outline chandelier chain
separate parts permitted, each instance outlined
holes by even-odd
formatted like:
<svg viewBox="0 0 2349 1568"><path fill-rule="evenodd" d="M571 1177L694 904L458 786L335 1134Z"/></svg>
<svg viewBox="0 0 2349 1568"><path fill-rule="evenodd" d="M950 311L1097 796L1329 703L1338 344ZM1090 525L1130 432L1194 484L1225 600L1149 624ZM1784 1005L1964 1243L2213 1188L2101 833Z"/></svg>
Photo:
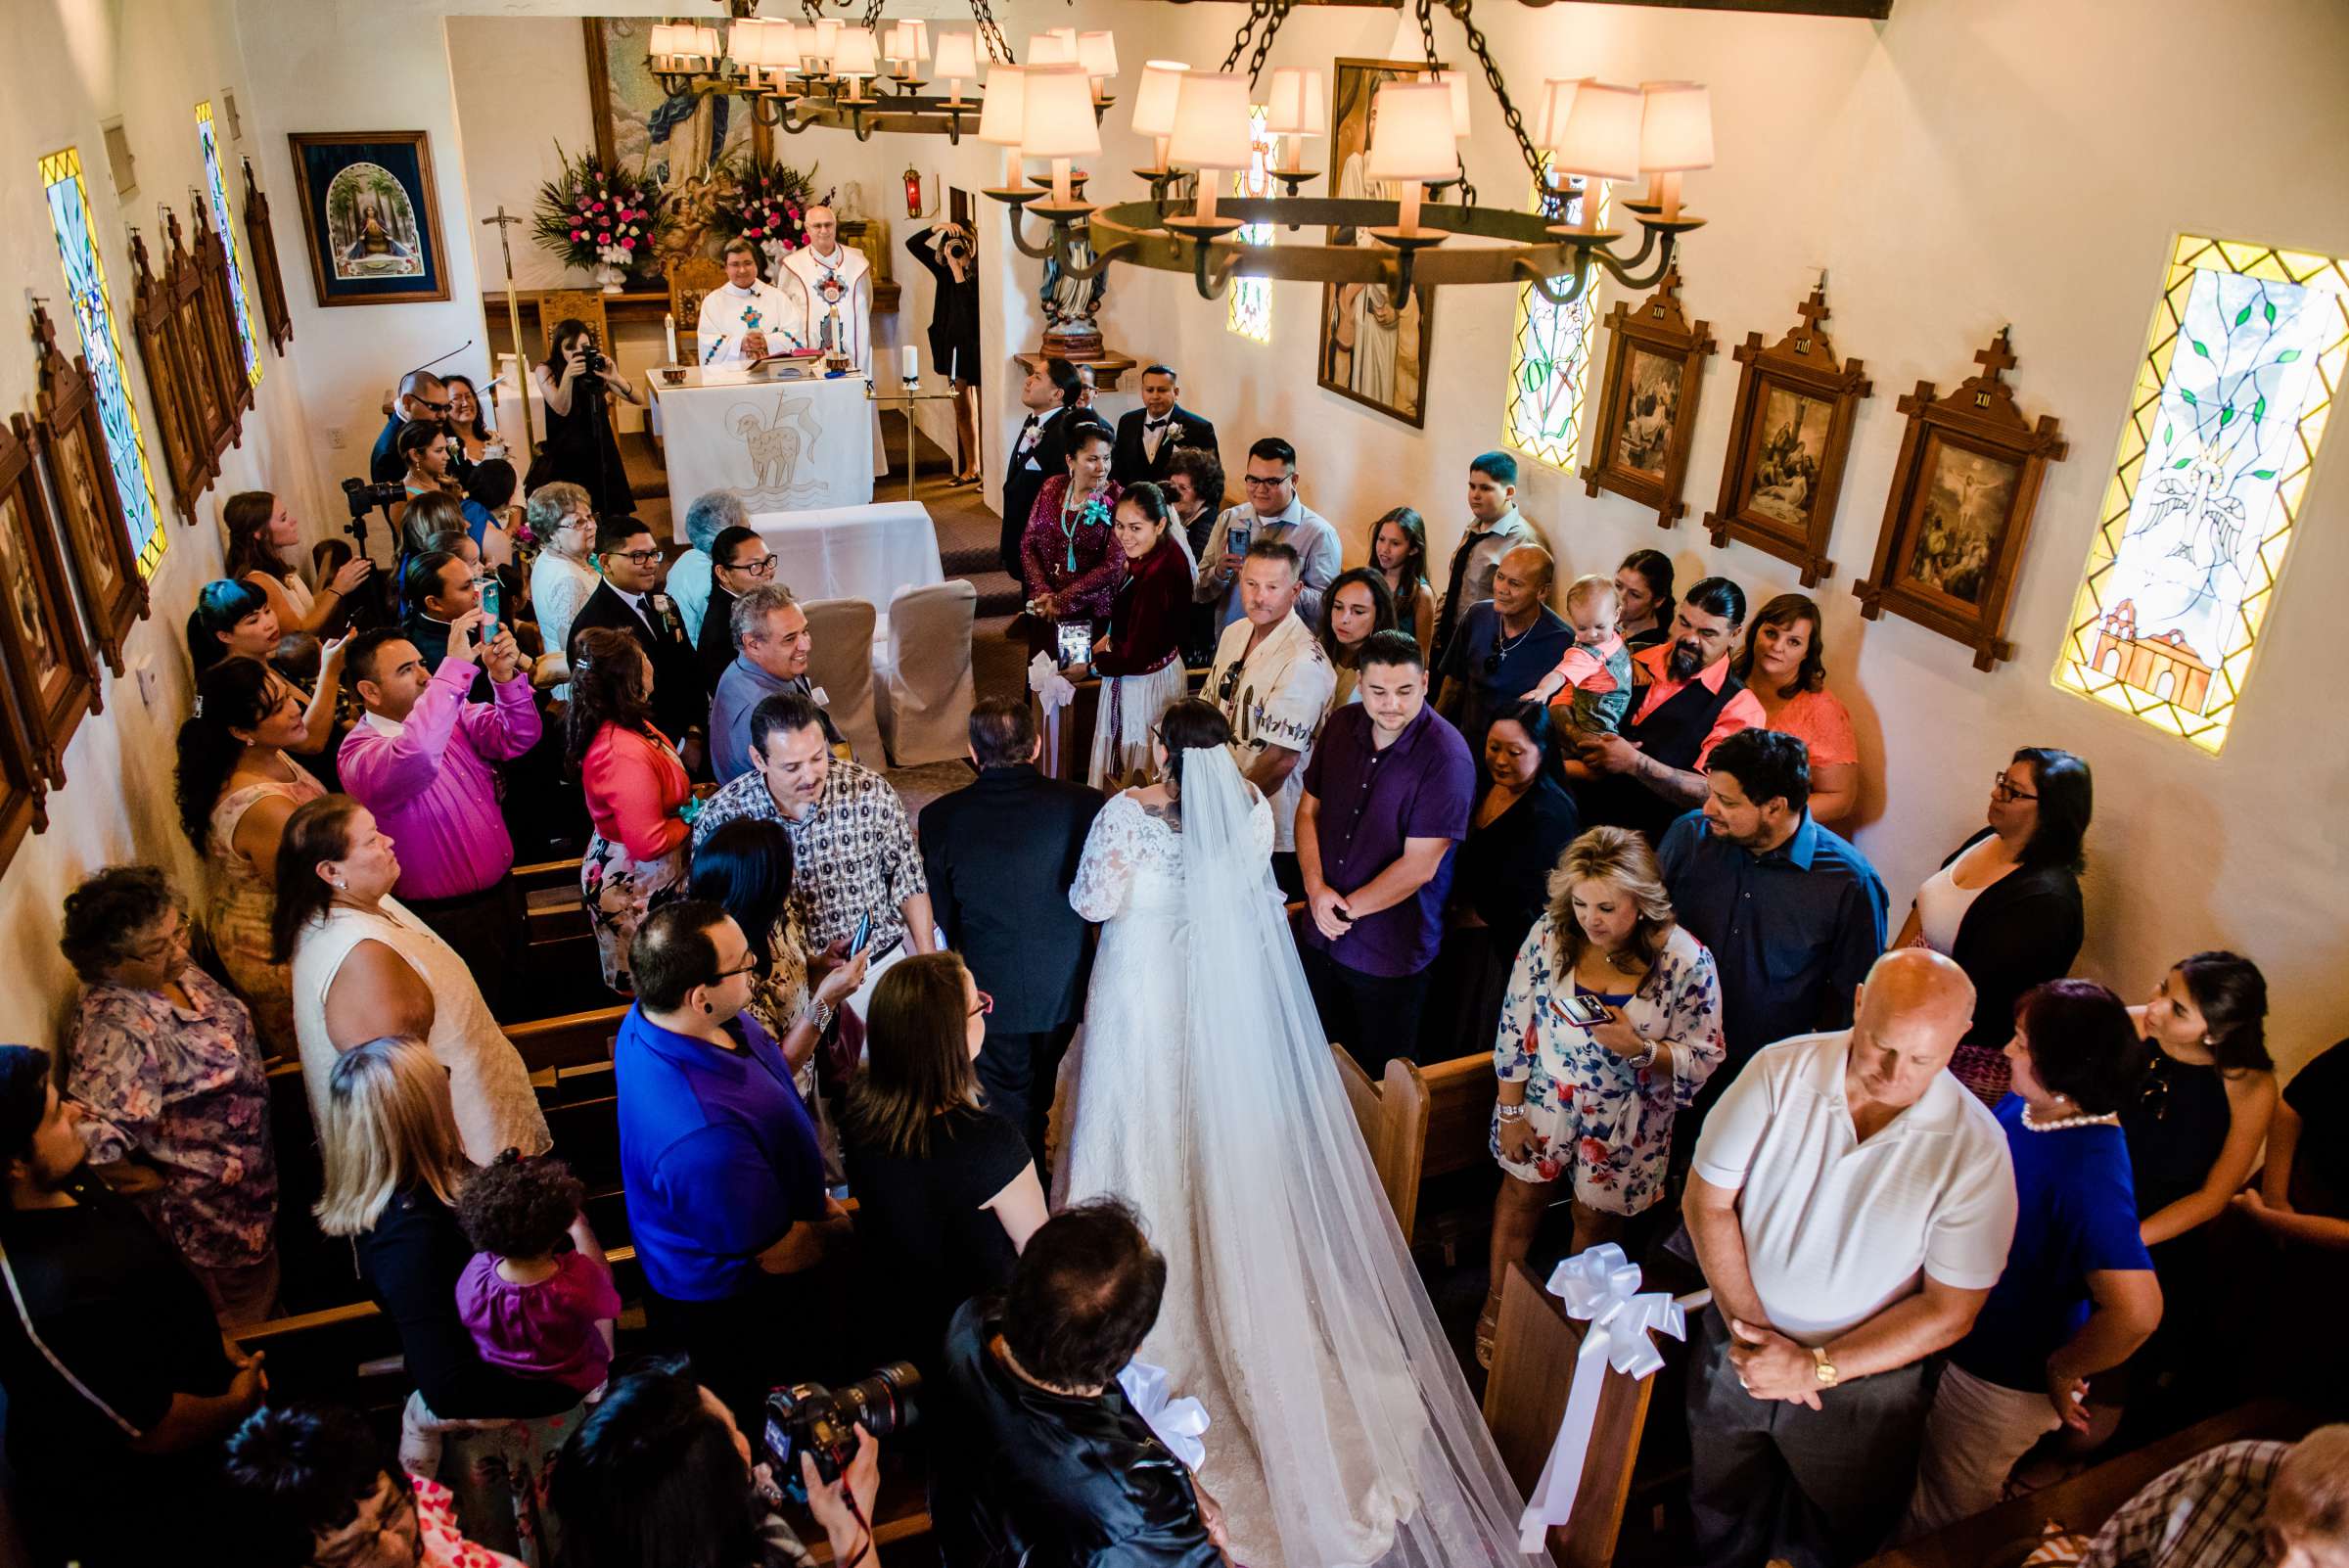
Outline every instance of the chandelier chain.
<svg viewBox="0 0 2349 1568"><path fill-rule="evenodd" d="M1016 63L1010 47L992 12L990 0L970 0L973 16L991 62L1010 64Z"/></svg>
<svg viewBox="0 0 2349 1568"><path fill-rule="evenodd" d="M1508 95L1499 69L1491 52L1484 34L1471 16L1471 0L1446 0L1447 6L1463 25L1469 47L1482 69L1487 84L1499 106L1505 122L1530 172L1539 182L1543 173L1542 160L1533 145L1520 112Z"/></svg>
<svg viewBox="0 0 2349 1568"><path fill-rule="evenodd" d="M1420 29L1425 60L1432 79L1439 67L1439 61L1433 26L1434 0L1415 0L1415 14ZM1462 206L1476 206L1477 196L1476 188L1468 177L1463 156L1455 148L1455 166L1458 172L1458 184Z"/></svg>
<svg viewBox="0 0 2349 1568"><path fill-rule="evenodd" d="M1235 31L1233 42L1221 69L1226 72L1232 71L1248 49L1252 36L1256 41L1248 62L1248 76L1252 86L1260 77L1275 36L1293 6L1295 0L1252 0L1249 14Z"/></svg>

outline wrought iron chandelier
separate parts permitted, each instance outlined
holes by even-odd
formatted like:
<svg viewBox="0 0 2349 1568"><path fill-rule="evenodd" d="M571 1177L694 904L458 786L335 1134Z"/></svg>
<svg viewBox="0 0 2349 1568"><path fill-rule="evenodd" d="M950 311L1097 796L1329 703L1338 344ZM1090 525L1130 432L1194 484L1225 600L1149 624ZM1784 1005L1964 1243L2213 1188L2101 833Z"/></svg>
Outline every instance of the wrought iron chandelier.
<svg viewBox="0 0 2349 1568"><path fill-rule="evenodd" d="M1465 29L1469 47L1543 199L1537 213L1479 206L1456 150L1469 125L1466 74L1438 69L1431 0L1413 0L1428 69L1420 80L1384 83L1375 96L1362 182L1386 184L1394 198L1298 195L1320 172L1300 166L1300 142L1322 133L1323 111L1318 71L1275 69L1266 127L1284 138L1285 160L1266 171L1287 195L1218 200L1218 179L1250 166L1255 155L1249 101L1275 35L1297 0L1254 0L1220 71L1195 71L1178 62L1150 62L1134 96L1133 128L1156 143L1148 199L1097 206L1085 202L1072 161L1099 153L1096 118L1077 112L1086 78L1083 64L994 67L981 140L1006 147L1006 184L986 194L1011 207L1011 235L1020 251L1082 280L1119 263L1191 274L1202 298L1215 299L1234 276L1410 289L1478 284L1531 285L1560 306L1584 297L1600 267L1634 292L1652 289L1670 267L1680 236L1703 225L1681 208L1681 175L1712 165L1709 94L1695 82L1652 82L1635 89L1584 78L1545 79L1535 129L1529 133L1465 0L1442 0ZM1611 205L1635 216L1642 232L1636 250L1619 249L1620 230L1599 228L1598 183L1628 184L1647 175L1645 195ZM1357 242L1242 244L1236 231L1257 223L1296 230L1311 223L1353 234ZM1024 159L1049 160L1050 185L1024 175ZM1050 226L1043 244L1031 243L1024 220L1031 211ZM1428 202L1425 197L1456 188L1458 202Z"/></svg>

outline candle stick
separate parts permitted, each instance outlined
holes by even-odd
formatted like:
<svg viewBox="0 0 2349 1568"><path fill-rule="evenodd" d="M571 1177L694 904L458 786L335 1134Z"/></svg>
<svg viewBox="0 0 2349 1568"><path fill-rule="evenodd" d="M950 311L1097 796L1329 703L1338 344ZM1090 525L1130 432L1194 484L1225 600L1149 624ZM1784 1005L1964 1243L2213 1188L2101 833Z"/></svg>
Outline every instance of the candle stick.
<svg viewBox="0 0 2349 1568"><path fill-rule="evenodd" d="M674 317L672 313L665 313L664 321L667 346L667 363L673 365L678 362L677 342Z"/></svg>
<svg viewBox="0 0 2349 1568"><path fill-rule="evenodd" d="M958 346L950 348L949 381L958 380Z"/></svg>
<svg viewBox="0 0 2349 1568"><path fill-rule="evenodd" d="M920 374L917 349L913 345L904 345L901 348L902 379L909 384L919 382Z"/></svg>

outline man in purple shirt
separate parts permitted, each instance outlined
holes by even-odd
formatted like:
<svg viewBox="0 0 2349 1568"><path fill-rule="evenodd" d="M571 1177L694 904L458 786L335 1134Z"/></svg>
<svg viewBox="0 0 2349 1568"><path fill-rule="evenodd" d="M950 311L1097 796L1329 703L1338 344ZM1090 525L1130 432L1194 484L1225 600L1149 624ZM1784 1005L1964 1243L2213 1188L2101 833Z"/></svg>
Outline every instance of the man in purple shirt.
<svg viewBox="0 0 2349 1568"><path fill-rule="evenodd" d="M1428 707L1425 659L1409 632L1372 633L1359 659L1358 702L1333 712L1307 766L1296 824L1297 855L1310 906L1299 928L1301 961L1324 1027L1375 1079L1391 1056L1413 1056L1431 965L1437 953L1453 849L1466 834L1474 796L1474 764L1460 732Z"/></svg>
<svg viewBox="0 0 2349 1568"><path fill-rule="evenodd" d="M345 739L336 760L344 789L372 812L384 832L398 844L401 869L393 894L463 957L494 1011L527 936L524 902L510 875L515 852L500 809L492 762L520 758L537 742L541 728L530 680L510 630L501 623L484 648L481 637L484 613L477 608L452 622L447 654L434 669L401 629L378 627L353 637L345 665L365 714ZM485 665L495 703L466 701L480 665Z"/></svg>

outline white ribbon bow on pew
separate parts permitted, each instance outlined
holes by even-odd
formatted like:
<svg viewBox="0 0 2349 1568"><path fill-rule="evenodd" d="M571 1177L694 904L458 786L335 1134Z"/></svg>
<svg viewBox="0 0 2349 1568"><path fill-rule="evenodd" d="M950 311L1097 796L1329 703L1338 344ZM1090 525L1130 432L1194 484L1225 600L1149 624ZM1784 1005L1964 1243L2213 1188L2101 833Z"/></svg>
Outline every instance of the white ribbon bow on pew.
<svg viewBox="0 0 2349 1568"><path fill-rule="evenodd" d="M1060 761L1060 714L1074 700L1075 686L1063 675L1049 653L1037 653L1032 661L1028 670L1028 682L1042 711L1043 718L1045 768L1047 775L1057 775Z"/></svg>
<svg viewBox="0 0 2349 1568"><path fill-rule="evenodd" d="M1164 1368L1134 1360L1118 1373L1119 1384L1130 1406L1160 1440L1195 1473L1203 1464L1205 1452L1201 1440L1212 1421L1202 1403L1195 1398L1169 1399L1169 1375Z"/></svg>
<svg viewBox="0 0 2349 1568"><path fill-rule="evenodd" d="M1640 1379L1662 1368L1665 1356L1650 1337L1651 1330L1685 1339L1684 1311L1667 1292L1640 1292L1641 1271L1616 1243L1604 1243L1560 1262L1544 1287L1563 1300L1569 1315L1589 1322L1580 1348L1568 1405L1557 1436L1521 1519L1521 1550L1539 1554L1547 1529L1567 1522L1579 1491L1607 1367Z"/></svg>

